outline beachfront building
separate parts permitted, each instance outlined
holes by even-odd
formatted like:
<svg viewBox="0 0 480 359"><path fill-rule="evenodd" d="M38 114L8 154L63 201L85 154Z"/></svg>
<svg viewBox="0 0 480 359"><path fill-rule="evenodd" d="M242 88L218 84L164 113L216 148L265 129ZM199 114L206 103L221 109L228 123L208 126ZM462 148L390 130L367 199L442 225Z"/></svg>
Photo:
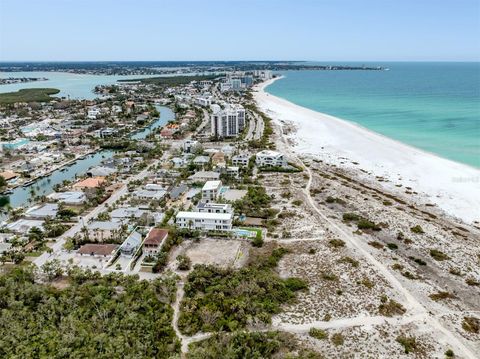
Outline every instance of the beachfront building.
<svg viewBox="0 0 480 359"><path fill-rule="evenodd" d="M256 162L255 162L258 167L284 167L288 166L287 161L284 155L278 152L269 150L264 150L256 153Z"/></svg>
<svg viewBox="0 0 480 359"><path fill-rule="evenodd" d="M217 198L220 192L221 186L222 188L222 183L219 179L215 181L207 181L203 187L202 190L202 201L208 202L213 201Z"/></svg>
<svg viewBox="0 0 480 359"><path fill-rule="evenodd" d="M208 202L210 203L201 202L197 205L196 210L197 212L208 213L233 213L233 209L231 205L232 204L227 204Z"/></svg>
<svg viewBox="0 0 480 359"><path fill-rule="evenodd" d="M229 231L232 229L233 213L219 213L197 212L188 212L182 211L177 214L176 219L176 225L180 228L192 229L196 230L207 231Z"/></svg>
<svg viewBox="0 0 480 359"><path fill-rule="evenodd" d="M241 133L245 126L245 110L242 105L236 104L227 104L223 109L217 105L211 105L212 112L211 119L211 135L218 137L234 137Z"/></svg>

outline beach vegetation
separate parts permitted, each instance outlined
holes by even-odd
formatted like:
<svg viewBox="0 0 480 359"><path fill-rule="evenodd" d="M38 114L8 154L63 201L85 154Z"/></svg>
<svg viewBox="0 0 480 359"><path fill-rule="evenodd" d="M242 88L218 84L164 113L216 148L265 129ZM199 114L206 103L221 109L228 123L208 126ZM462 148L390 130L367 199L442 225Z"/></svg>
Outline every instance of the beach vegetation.
<svg viewBox="0 0 480 359"><path fill-rule="evenodd" d="M383 249L384 247L385 246L381 243L377 241L371 241L369 242L368 243L368 244L377 249Z"/></svg>
<svg viewBox="0 0 480 359"><path fill-rule="evenodd" d="M448 349L445 353L445 356L448 358L453 358L455 355L452 349Z"/></svg>
<svg viewBox="0 0 480 359"><path fill-rule="evenodd" d="M345 242L343 240L339 239L332 239L329 241L329 245L334 248L338 248L343 247L345 246Z"/></svg>
<svg viewBox="0 0 480 359"><path fill-rule="evenodd" d="M457 297L455 295L448 292L442 291L439 292L435 293L429 295L429 296L432 300L437 301L447 299L453 299Z"/></svg>
<svg viewBox="0 0 480 359"><path fill-rule="evenodd" d="M353 268L355 268L359 267L359 261L356 260L350 257L346 256L347 257L343 257L337 261L340 263L346 263L350 264Z"/></svg>
<svg viewBox="0 0 480 359"><path fill-rule="evenodd" d="M407 354L414 352L417 350L417 343L416 338L412 336L408 337L403 335L399 335L398 337L397 335L396 341L404 348L404 352Z"/></svg>
<svg viewBox="0 0 480 359"><path fill-rule="evenodd" d="M480 319L472 316L467 316L463 318L462 324L462 328L467 332L476 334L480 333Z"/></svg>
<svg viewBox="0 0 480 359"><path fill-rule="evenodd" d="M334 274L330 272L324 272L321 274L321 278L328 281L334 281L338 280L338 277Z"/></svg>
<svg viewBox="0 0 480 359"><path fill-rule="evenodd" d="M343 216L342 215L344 221L357 221L361 219L361 216L355 213L347 212L349 213L344 213Z"/></svg>
<svg viewBox="0 0 480 359"><path fill-rule="evenodd" d="M480 286L480 282L474 278L470 277L465 280L465 281L467 285L472 286Z"/></svg>
<svg viewBox="0 0 480 359"><path fill-rule="evenodd" d="M399 303L392 299L387 299L382 302L379 306L379 314L384 316L391 317L397 315L403 315L406 311L406 309Z"/></svg>
<svg viewBox="0 0 480 359"><path fill-rule="evenodd" d="M332 343L336 346L340 346L344 344L344 336L340 333L336 333L332 335L330 339Z"/></svg>
<svg viewBox="0 0 480 359"><path fill-rule="evenodd" d="M271 331L266 332L244 331L236 331L232 333L218 333L205 340L190 344L187 359L215 359L220 358L233 359L256 358L266 358L313 359L322 359L323 357L319 354L310 350L303 349L292 334L283 332Z"/></svg>
<svg viewBox="0 0 480 359"><path fill-rule="evenodd" d="M328 338L328 335L326 331L324 330L312 327L309 331L309 335L314 338L319 340L323 340Z"/></svg>
<svg viewBox="0 0 480 359"><path fill-rule="evenodd" d="M430 252L431 257L437 261L442 261L450 259L450 257L446 254L439 250L435 249L431 249Z"/></svg>
<svg viewBox="0 0 480 359"><path fill-rule="evenodd" d="M223 269L208 265L195 265L193 271L188 275L185 287L185 295L181 305L181 312L178 325L181 331L187 335L191 335L198 332L223 331L233 332L243 328L252 323L270 323L272 315L281 312L281 304L295 301L297 291L307 288L307 284L298 278L281 279L274 269L281 258L288 252L281 247L275 249L267 256L259 257L245 268L239 269Z"/></svg>
<svg viewBox="0 0 480 359"><path fill-rule="evenodd" d="M360 284L364 286L369 289L372 289L374 287L375 283L373 282L368 278L364 277L360 282Z"/></svg>
<svg viewBox="0 0 480 359"><path fill-rule="evenodd" d="M423 229L420 225L416 225L412 227L411 228L411 232L418 234L423 234L425 233Z"/></svg>
<svg viewBox="0 0 480 359"><path fill-rule="evenodd" d="M358 229L363 230L367 230L380 231L381 229L381 227L373 222L369 220L361 218L357 223L357 225Z"/></svg>
<svg viewBox="0 0 480 359"><path fill-rule="evenodd" d="M398 245L394 243L387 243L387 247L392 250L396 250L398 249Z"/></svg>
<svg viewBox="0 0 480 359"><path fill-rule="evenodd" d="M188 256L184 255L178 255L176 259L178 263L177 268L182 271L189 270L191 266L191 260Z"/></svg>

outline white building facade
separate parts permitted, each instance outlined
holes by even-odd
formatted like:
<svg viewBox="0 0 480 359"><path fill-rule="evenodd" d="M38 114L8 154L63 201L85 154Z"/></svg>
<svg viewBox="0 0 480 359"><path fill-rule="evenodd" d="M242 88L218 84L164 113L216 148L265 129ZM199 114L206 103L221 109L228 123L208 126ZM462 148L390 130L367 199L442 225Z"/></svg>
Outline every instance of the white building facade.
<svg viewBox="0 0 480 359"><path fill-rule="evenodd" d="M211 135L218 137L234 137L242 132L245 126L245 110L242 105L236 104L227 104L223 110L217 105L212 105L211 126Z"/></svg>
<svg viewBox="0 0 480 359"><path fill-rule="evenodd" d="M182 211L177 214L176 219L176 223L177 227L182 228L198 230L205 231L231 231L232 227L233 215L232 213L220 213L198 212L188 212Z"/></svg>

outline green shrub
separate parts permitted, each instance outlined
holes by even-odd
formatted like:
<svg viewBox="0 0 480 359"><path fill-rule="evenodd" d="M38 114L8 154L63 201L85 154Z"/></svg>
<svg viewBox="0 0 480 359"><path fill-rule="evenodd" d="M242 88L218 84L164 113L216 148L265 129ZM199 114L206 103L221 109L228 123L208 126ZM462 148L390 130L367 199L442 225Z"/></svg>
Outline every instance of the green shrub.
<svg viewBox="0 0 480 359"><path fill-rule="evenodd" d="M343 240L337 239L333 239L329 241L329 245L332 247L337 248L343 247L345 246L345 242Z"/></svg>
<svg viewBox="0 0 480 359"><path fill-rule="evenodd" d="M420 225L416 225L413 227L411 227L411 232L418 234L422 234L425 233L421 226Z"/></svg>
<svg viewBox="0 0 480 359"><path fill-rule="evenodd" d="M328 338L328 336L327 332L321 329L314 328L312 327L309 331L309 335L314 338L319 340L323 340Z"/></svg>
<svg viewBox="0 0 480 359"><path fill-rule="evenodd" d="M398 245L394 243L387 243L387 247L392 250L394 250L398 249Z"/></svg>
<svg viewBox="0 0 480 359"><path fill-rule="evenodd" d="M344 213L343 216L342 215L344 221L357 221L361 219L361 218L358 214L352 213Z"/></svg>
<svg viewBox="0 0 480 359"><path fill-rule="evenodd" d="M189 257L185 255L180 255L175 259L178 261L178 265L177 267L178 269L183 271L185 270L189 270L191 266L191 261Z"/></svg>
<svg viewBox="0 0 480 359"><path fill-rule="evenodd" d="M480 319L471 316L469 317L464 317L462 324L462 328L466 331L472 333L478 334L480 331Z"/></svg>
<svg viewBox="0 0 480 359"><path fill-rule="evenodd" d="M336 346L340 346L344 344L344 338L342 334L340 333L336 333L331 336L331 342Z"/></svg>
<svg viewBox="0 0 480 359"><path fill-rule="evenodd" d="M416 338L414 337L408 337L401 335L396 338L396 341L402 345L406 354L413 352L417 349L417 345Z"/></svg>
<svg viewBox="0 0 480 359"><path fill-rule="evenodd" d="M368 230L379 231L382 229L376 224L366 219L360 219L357 223L357 228L361 230Z"/></svg>
<svg viewBox="0 0 480 359"><path fill-rule="evenodd" d="M406 309L399 303L394 300L391 299L385 302L384 302L379 305L379 312L381 315L391 317L395 315L403 315L406 311Z"/></svg>
<svg viewBox="0 0 480 359"><path fill-rule="evenodd" d="M442 261L450 259L450 257L444 253L439 250L435 249L431 249L430 252L430 254L433 258L434 259L438 261Z"/></svg>

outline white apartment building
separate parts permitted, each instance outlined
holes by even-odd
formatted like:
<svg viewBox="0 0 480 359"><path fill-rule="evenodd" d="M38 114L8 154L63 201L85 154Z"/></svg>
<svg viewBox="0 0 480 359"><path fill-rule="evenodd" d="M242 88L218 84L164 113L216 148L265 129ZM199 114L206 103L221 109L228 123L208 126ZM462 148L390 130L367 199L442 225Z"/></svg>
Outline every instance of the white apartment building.
<svg viewBox="0 0 480 359"><path fill-rule="evenodd" d="M209 95L207 96L200 96L195 99L195 104L203 107L207 107L211 106L213 99L213 97Z"/></svg>
<svg viewBox="0 0 480 359"><path fill-rule="evenodd" d="M203 187L202 190L202 200L206 202L214 201L218 196L221 188L222 187L222 183L219 179L215 181L207 181Z"/></svg>
<svg viewBox="0 0 480 359"><path fill-rule="evenodd" d="M242 105L236 104L227 104L223 110L217 105L212 105L211 126L211 135L219 137L235 137L244 129L245 125L245 110Z"/></svg>
<svg viewBox="0 0 480 359"><path fill-rule="evenodd" d="M286 167L288 164L286 159L284 155L278 152L269 150L265 150L258 152L256 155L256 165L259 167Z"/></svg>
<svg viewBox="0 0 480 359"><path fill-rule="evenodd" d="M180 228L186 228L205 231L229 231L232 229L233 213L219 213L197 212L188 212L182 211L177 214L176 219L176 225Z"/></svg>
<svg viewBox="0 0 480 359"><path fill-rule="evenodd" d="M211 202L209 203L201 202L197 205L196 210L196 212L209 213L233 213L233 209L231 205L232 204L227 204L215 203Z"/></svg>

